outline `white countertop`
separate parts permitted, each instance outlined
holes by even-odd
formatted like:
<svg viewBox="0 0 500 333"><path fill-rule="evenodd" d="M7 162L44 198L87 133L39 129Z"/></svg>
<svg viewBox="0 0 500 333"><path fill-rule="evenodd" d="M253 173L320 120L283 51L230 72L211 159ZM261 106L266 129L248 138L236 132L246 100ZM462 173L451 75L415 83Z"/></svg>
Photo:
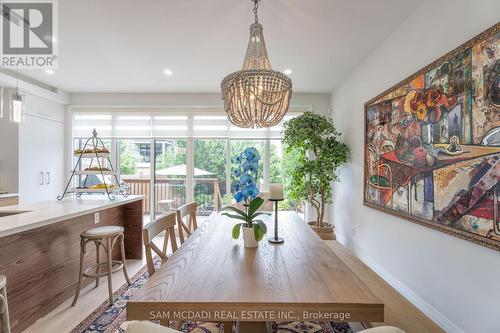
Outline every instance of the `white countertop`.
<svg viewBox="0 0 500 333"><path fill-rule="evenodd" d="M79 198L73 197L64 198L63 200L44 201L23 205L15 205L0 207L0 214L7 213L21 212L23 213L0 217L0 237L3 237L32 229L66 220L72 218L93 213L99 211L143 199L143 196L131 195L127 197L118 196L112 201L103 196L83 196Z"/></svg>
<svg viewBox="0 0 500 333"><path fill-rule="evenodd" d="M20 195L17 193L3 193L5 194L0 194L0 199L2 199L14 197L18 197Z"/></svg>

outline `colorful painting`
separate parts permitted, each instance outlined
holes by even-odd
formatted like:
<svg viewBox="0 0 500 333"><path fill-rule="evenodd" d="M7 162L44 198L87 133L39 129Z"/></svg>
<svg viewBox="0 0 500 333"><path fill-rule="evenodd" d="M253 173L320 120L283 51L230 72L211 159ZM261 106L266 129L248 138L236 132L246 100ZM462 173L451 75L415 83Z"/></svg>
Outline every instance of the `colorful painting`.
<svg viewBox="0 0 500 333"><path fill-rule="evenodd" d="M383 211L495 249L500 251L500 28L500 22L486 31L365 104L365 159L364 204Z"/></svg>

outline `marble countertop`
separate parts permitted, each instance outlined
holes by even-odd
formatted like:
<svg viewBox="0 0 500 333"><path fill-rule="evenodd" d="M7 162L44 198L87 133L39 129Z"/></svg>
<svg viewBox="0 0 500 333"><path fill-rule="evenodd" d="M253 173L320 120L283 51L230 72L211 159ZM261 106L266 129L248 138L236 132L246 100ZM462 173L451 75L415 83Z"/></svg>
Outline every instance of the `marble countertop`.
<svg viewBox="0 0 500 333"><path fill-rule="evenodd" d="M18 197L20 195L17 193L3 193L5 194L0 194L0 199L2 199L14 197Z"/></svg>
<svg viewBox="0 0 500 333"><path fill-rule="evenodd" d="M112 201L102 196L83 196L79 198L73 197L64 198L63 200L43 201L30 204L0 207L0 238L10 235L66 220L72 218L93 213L99 211L143 199L143 196L131 195L127 197L118 196ZM1 216L7 214L13 215Z"/></svg>

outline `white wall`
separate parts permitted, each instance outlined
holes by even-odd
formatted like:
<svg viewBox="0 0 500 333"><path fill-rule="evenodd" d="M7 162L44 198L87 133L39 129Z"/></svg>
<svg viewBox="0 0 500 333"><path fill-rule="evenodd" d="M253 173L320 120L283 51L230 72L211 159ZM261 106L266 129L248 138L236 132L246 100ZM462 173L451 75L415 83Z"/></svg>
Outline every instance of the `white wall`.
<svg viewBox="0 0 500 333"><path fill-rule="evenodd" d="M57 195L62 194L65 176L68 171L64 168L65 148L65 112L63 104L32 95L27 94L25 99L26 103L26 114L25 121L19 125L19 184L20 204L46 200L56 200ZM44 173L44 181L41 185L40 172ZM50 184L47 178L46 172L50 172Z"/></svg>
<svg viewBox="0 0 500 333"><path fill-rule="evenodd" d="M500 1L496 0L427 0L422 3L385 41L356 68L332 94L333 117L346 142L351 147L351 162L340 171L341 183L336 184L334 196L334 219L339 240L353 248L357 254L449 332L476 332L487 333L500 332L500 253L458 238L362 206L363 170L363 104L380 93L499 21L500 17Z"/></svg>

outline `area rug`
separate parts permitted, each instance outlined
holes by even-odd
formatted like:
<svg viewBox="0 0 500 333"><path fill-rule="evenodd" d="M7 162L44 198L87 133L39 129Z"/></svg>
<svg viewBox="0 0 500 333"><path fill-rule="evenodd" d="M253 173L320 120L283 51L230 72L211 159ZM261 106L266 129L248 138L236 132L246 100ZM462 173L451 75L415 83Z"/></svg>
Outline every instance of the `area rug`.
<svg viewBox="0 0 500 333"><path fill-rule="evenodd" d="M127 327L126 314L126 304L133 296L137 291L141 289L149 277L146 267L143 267L131 280L132 284L129 287L126 283L118 290L114 294L115 303L110 306L107 300L104 302L84 320L76 327L70 333L124 333ZM280 323L272 323L273 333L354 333L365 327L360 323L319 322L282 322ZM223 333L223 325L215 323L191 322L183 322L180 331L187 333ZM159 267L161 261L157 260L154 266ZM170 326L175 327L175 323L173 321Z"/></svg>

